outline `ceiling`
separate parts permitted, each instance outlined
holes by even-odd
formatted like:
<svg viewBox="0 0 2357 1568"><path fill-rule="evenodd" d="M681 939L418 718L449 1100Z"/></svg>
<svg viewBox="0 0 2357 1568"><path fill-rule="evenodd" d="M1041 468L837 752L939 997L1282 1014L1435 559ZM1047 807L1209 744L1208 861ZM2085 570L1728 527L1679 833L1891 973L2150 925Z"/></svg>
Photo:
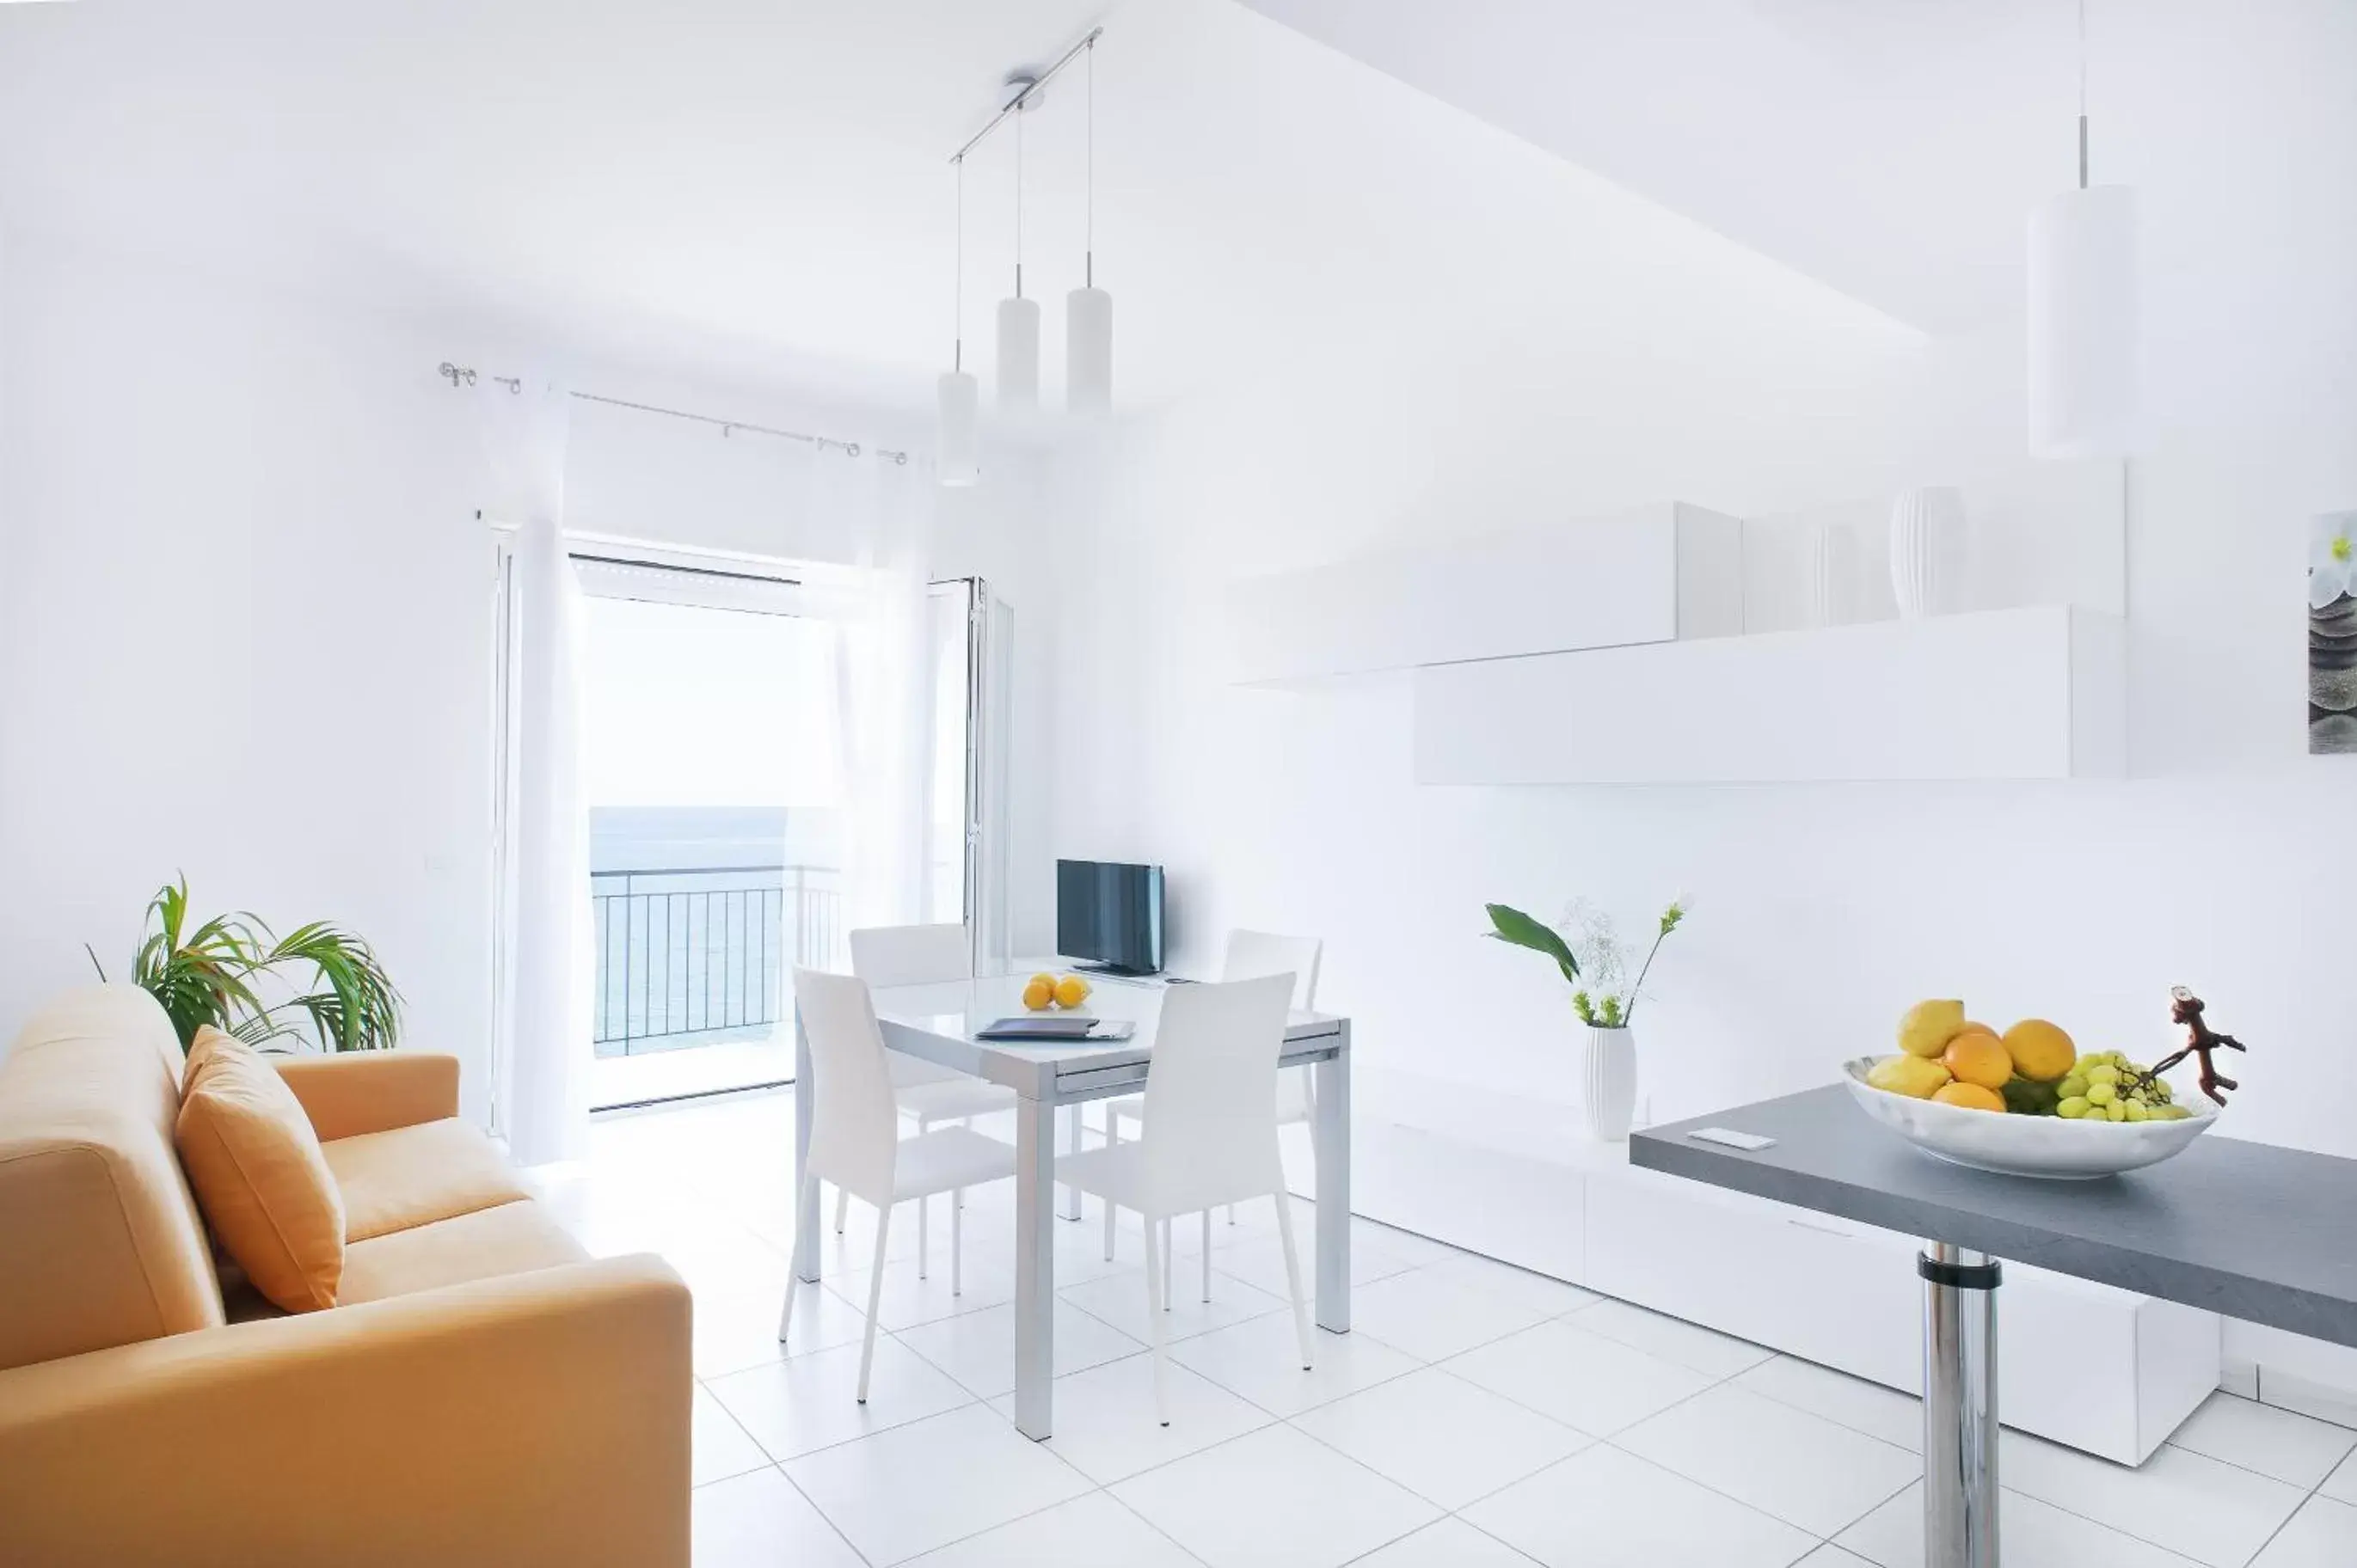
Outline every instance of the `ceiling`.
<svg viewBox="0 0 2357 1568"><path fill-rule="evenodd" d="M1937 333L1970 329L2017 309L2023 218L2031 206L2075 177L2076 18L2072 0L1459 0L1444 6L1333 0L1243 0L1262 13L1920 328ZM2093 24L2097 44L2119 2L2097 5ZM2102 110L2104 56L2097 53L2090 88Z"/></svg>
<svg viewBox="0 0 2357 1568"><path fill-rule="evenodd" d="M2018 310L2022 215L2071 177L2074 76L2070 0L87 0L76 5L0 5L0 214L449 319L454 309L569 346L918 406L951 352L956 195L947 156L992 113L1006 70L1050 59L1096 22L1097 279L1115 293L1124 401L1172 397L1270 355L1448 323L1512 339L1517 302L1462 285L1506 252L1549 246L1531 275L1572 280L1607 247L1648 244L1717 280L1739 266L1788 274L1862 317L1943 335L2006 321ZM1049 301L1048 381L1060 381L1058 295L1081 281L1085 85L1072 73L1026 119L1028 291ZM964 312L968 366L989 375L989 307L1012 281L1014 137L1004 131L974 157L966 179ZM2142 0L2095 0L2097 172L2104 173L2114 60L2135 53Z"/></svg>

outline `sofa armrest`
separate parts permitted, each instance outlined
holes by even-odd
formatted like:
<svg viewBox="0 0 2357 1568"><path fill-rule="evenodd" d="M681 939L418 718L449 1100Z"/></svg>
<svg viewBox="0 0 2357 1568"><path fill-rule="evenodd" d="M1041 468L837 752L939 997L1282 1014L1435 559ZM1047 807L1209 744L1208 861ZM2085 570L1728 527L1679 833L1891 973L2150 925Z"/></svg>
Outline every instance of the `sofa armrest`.
<svg viewBox="0 0 2357 1568"><path fill-rule="evenodd" d="M687 1568L690 1548L691 1302L686 1288L661 1260L645 1255L566 1265L320 1312L201 1330L0 1372L0 1563L104 1563L127 1568L335 1563L347 1568L519 1568L535 1564Z"/></svg>
<svg viewBox="0 0 2357 1568"><path fill-rule="evenodd" d="M278 1072L304 1109L322 1143L458 1115L459 1062L454 1055L398 1049L274 1058Z"/></svg>

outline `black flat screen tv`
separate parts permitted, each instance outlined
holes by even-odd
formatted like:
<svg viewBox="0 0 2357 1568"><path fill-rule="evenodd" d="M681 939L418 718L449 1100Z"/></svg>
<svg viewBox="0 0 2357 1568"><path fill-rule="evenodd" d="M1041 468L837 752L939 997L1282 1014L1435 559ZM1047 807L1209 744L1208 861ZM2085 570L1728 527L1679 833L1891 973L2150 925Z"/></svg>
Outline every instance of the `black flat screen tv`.
<svg viewBox="0 0 2357 1568"><path fill-rule="evenodd" d="M1159 972L1163 963L1163 870L1157 865L1060 859L1057 864L1058 953L1066 958L1117 973L1146 974Z"/></svg>

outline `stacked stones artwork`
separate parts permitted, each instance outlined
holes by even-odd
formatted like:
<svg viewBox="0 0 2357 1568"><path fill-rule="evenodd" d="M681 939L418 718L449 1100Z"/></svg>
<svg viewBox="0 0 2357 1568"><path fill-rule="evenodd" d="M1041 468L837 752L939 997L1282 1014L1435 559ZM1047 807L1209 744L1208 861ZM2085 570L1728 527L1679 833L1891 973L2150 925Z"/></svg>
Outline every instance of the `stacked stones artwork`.
<svg viewBox="0 0 2357 1568"><path fill-rule="evenodd" d="M2309 750L2314 754L2357 754L2357 510L2320 515L2313 521L2309 567Z"/></svg>

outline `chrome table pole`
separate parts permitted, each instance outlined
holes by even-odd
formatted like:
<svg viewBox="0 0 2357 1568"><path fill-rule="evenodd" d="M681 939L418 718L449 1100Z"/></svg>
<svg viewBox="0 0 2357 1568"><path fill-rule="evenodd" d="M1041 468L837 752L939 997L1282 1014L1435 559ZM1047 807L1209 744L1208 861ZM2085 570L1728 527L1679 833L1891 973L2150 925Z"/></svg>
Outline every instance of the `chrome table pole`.
<svg viewBox="0 0 2357 1568"><path fill-rule="evenodd" d="M1926 1568L1998 1568L1998 1423L1996 1379L1996 1291L2001 1280L2000 1265L1985 1254L1934 1241L1919 1256L1918 1270L1924 1282L1924 1490Z"/></svg>

